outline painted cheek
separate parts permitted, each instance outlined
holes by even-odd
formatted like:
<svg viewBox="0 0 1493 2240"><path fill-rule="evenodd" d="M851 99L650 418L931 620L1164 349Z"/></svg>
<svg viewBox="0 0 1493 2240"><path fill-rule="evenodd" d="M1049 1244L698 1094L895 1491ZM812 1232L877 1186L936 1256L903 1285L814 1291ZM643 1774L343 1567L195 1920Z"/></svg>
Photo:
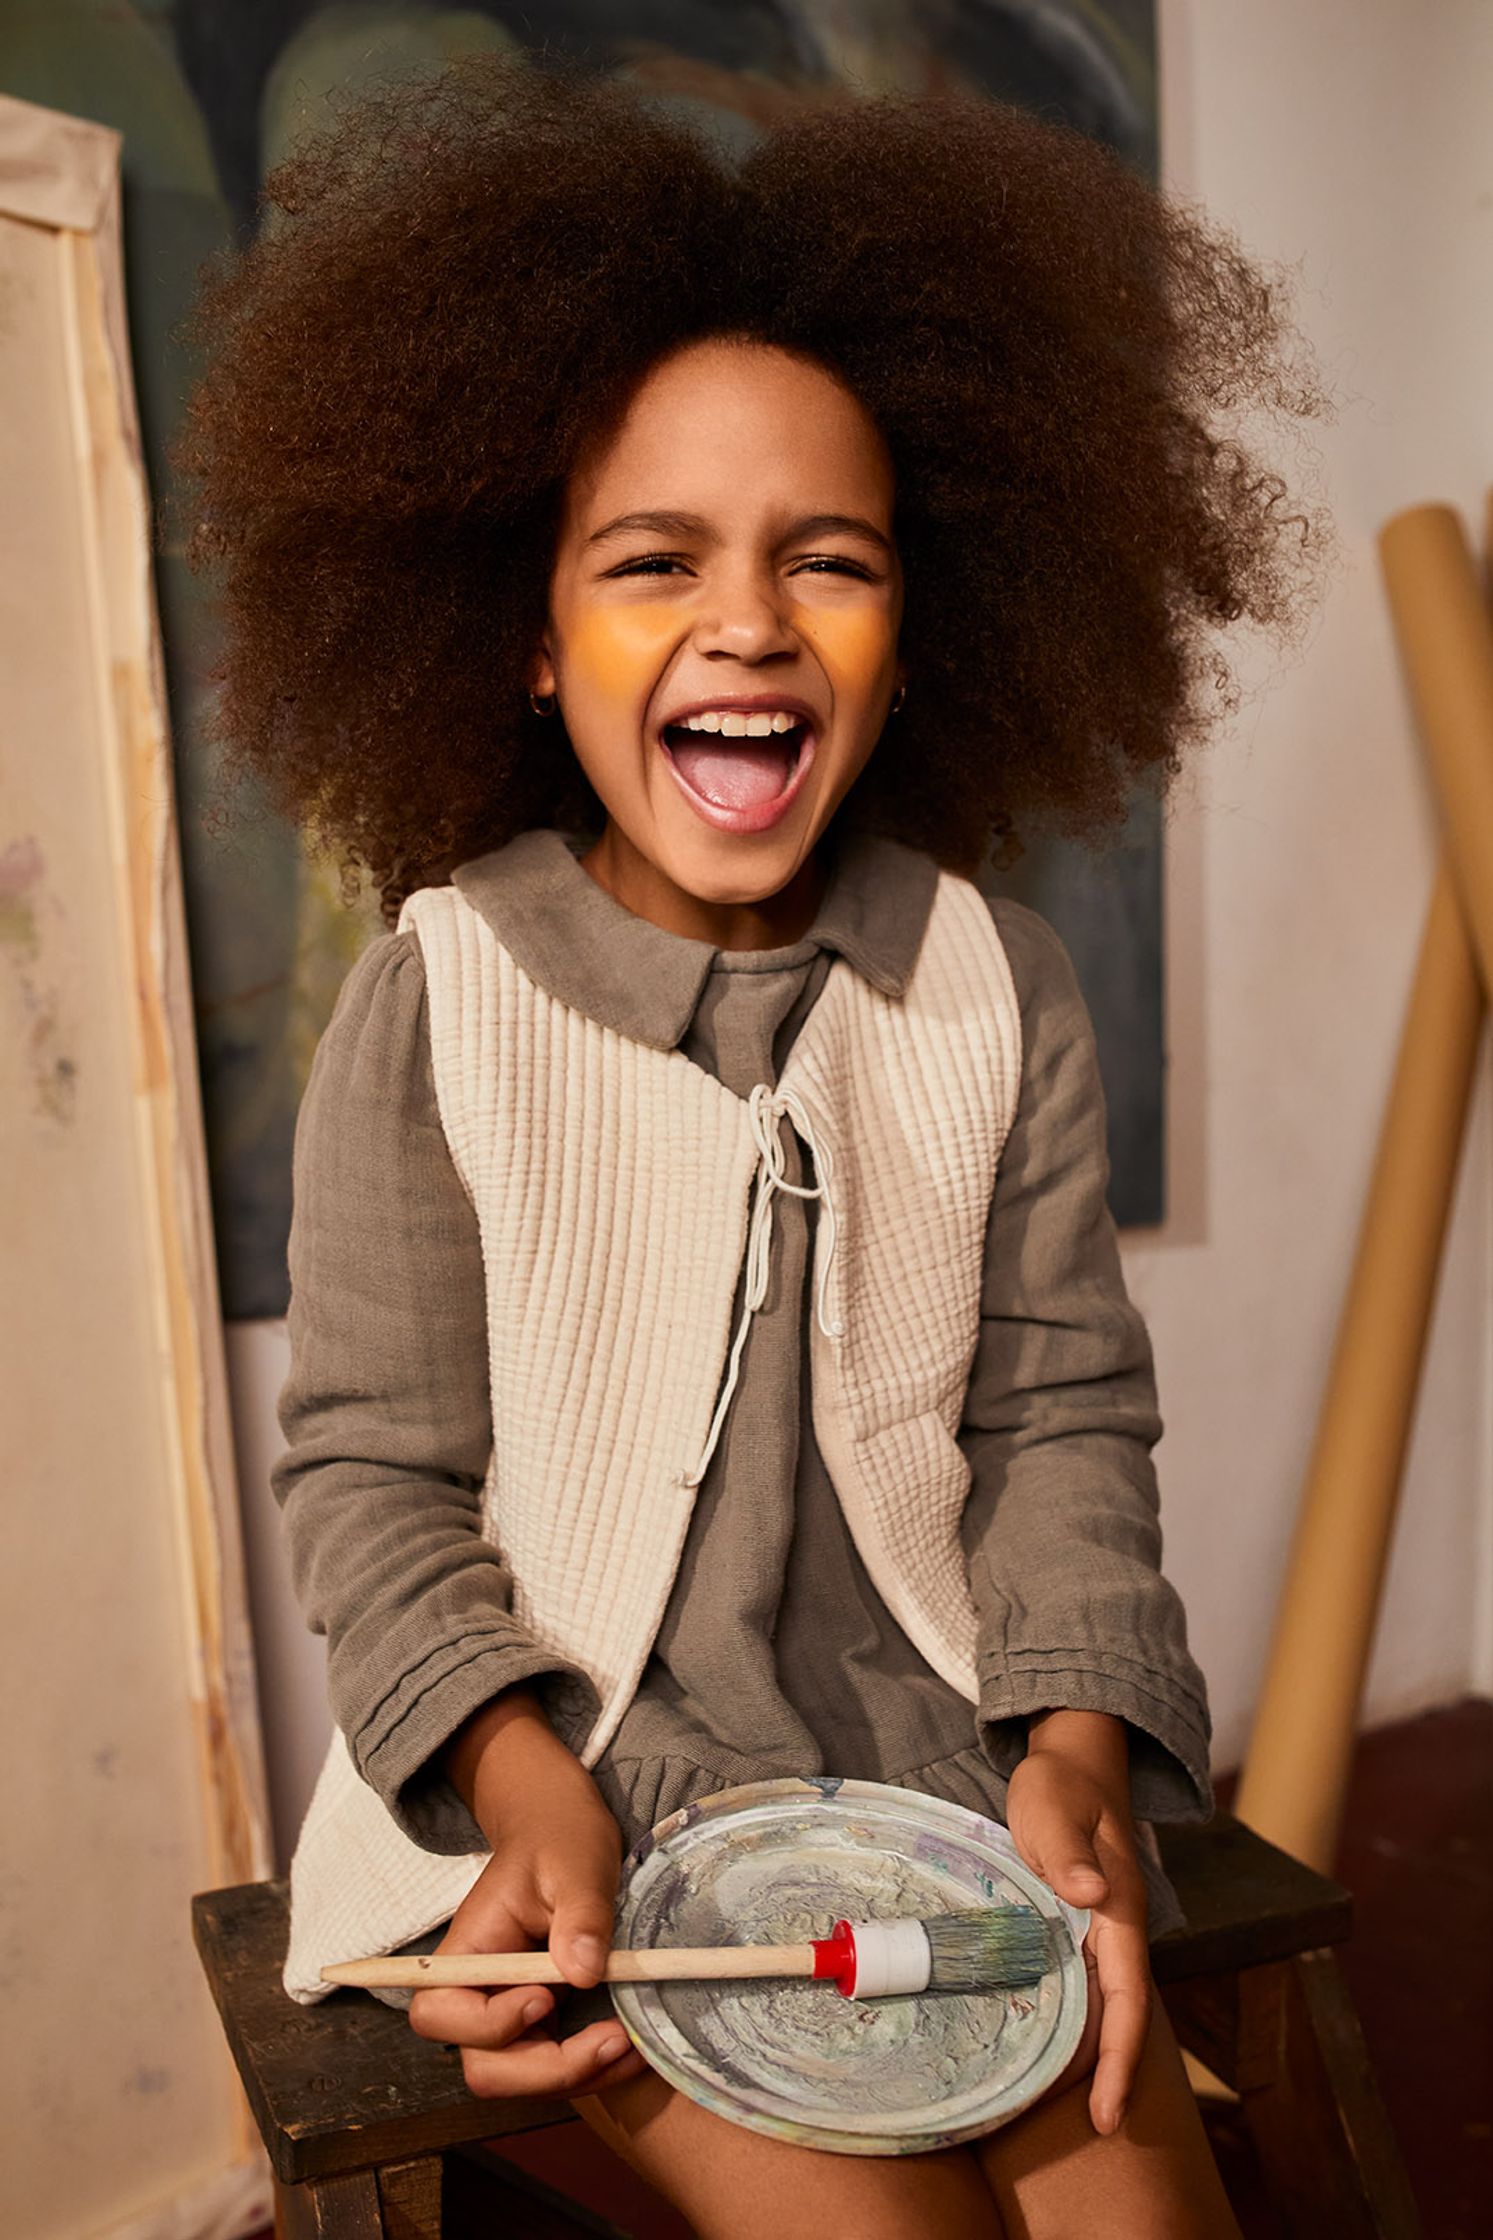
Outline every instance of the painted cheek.
<svg viewBox="0 0 1493 2240"><path fill-rule="evenodd" d="M631 708L645 701L655 686L661 665L679 637L680 619L670 603L656 602L643 609L595 612L578 618L566 636L566 680L580 689Z"/></svg>
<svg viewBox="0 0 1493 2240"><path fill-rule="evenodd" d="M896 634L888 614L864 607L829 610L795 606L792 613L793 626L811 644L833 682L844 690L869 689L887 667L895 652Z"/></svg>

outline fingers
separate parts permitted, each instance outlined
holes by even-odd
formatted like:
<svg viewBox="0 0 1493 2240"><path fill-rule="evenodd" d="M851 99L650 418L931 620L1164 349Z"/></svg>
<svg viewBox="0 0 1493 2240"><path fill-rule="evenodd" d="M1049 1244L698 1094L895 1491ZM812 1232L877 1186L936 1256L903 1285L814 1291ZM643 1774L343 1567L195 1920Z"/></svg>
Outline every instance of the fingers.
<svg viewBox="0 0 1493 2240"><path fill-rule="evenodd" d="M548 1938L549 1952L574 1987L590 1988L601 1980L610 1950L613 1926L613 1900L594 1885L582 1884L568 1888L556 1897Z"/></svg>
<svg viewBox="0 0 1493 2240"><path fill-rule="evenodd" d="M501 2050L463 2048L462 2065L468 2089L478 2097L569 2097L596 2092L641 2073L645 2064L617 2020L603 2020L562 2041L531 2030Z"/></svg>
<svg viewBox="0 0 1493 2240"><path fill-rule="evenodd" d="M1103 2005L1098 2054L1089 2101L1090 2114L1096 2130L1105 2136L1116 2130L1123 2118L1130 2089L1147 2038L1152 1994L1145 1929L1133 1921L1107 1920L1096 1942L1099 1991Z"/></svg>
<svg viewBox="0 0 1493 2240"><path fill-rule="evenodd" d="M437 1952L443 1955L521 1951L545 1944L569 1985L589 1990L602 1979L611 1944L615 1895L620 1861L620 1833L615 1822L598 1808L564 1844L540 1844L528 1855L492 1857L455 1913Z"/></svg>
<svg viewBox="0 0 1493 2240"><path fill-rule="evenodd" d="M482 2046L500 2045L516 2032L525 2002L543 1997L545 2014L553 2009L553 1996L536 1984L491 1991L477 1987L444 1986L415 1992L407 2013L415 2033L438 2043ZM530 1950L543 1933L544 1920L522 1902L528 1893L503 1889L488 1870L457 1910L435 1951L440 1956Z"/></svg>
<svg viewBox="0 0 1493 2240"><path fill-rule="evenodd" d="M601 1981L610 1947L620 1852L620 1830L587 1781L581 1807L549 1820L491 1856L456 1912L437 1950L441 1955L527 1951L538 1961L543 1943L569 1984L587 1990ZM417 1992L409 2005L409 2023L418 2036L460 2049L468 2088L483 2097L518 2095L566 2096L595 2090L638 2073L643 2065L614 2017L557 2040L552 2027L555 1993L541 1983L508 1987L440 1986Z"/></svg>
<svg viewBox="0 0 1493 2240"><path fill-rule="evenodd" d="M1056 2097L1078 2083L1093 2069L1097 2056L1102 2010L1097 1988L1097 1967L1086 1945L1083 1952L1086 1969L1087 2004L1082 2032L1072 2055L1057 2079L1043 2091L1035 2105Z"/></svg>
<svg viewBox="0 0 1493 2240"><path fill-rule="evenodd" d="M479 1988L441 1987L415 1993L408 2011L409 2024L416 2034L433 2042L489 2050L506 2046L526 2027L547 2018L554 2011L554 1993L539 1985L520 1986L489 1992Z"/></svg>
<svg viewBox="0 0 1493 2240"><path fill-rule="evenodd" d="M1026 1762L1033 1775L1015 1795L1009 1821L1010 1832L1023 1858L1062 1899L1077 1907L1094 1908L1111 1894L1111 1881L1098 1847L1099 1828L1107 1806L1103 1792L1090 1780L1050 1755Z"/></svg>
<svg viewBox="0 0 1493 2240"><path fill-rule="evenodd" d="M1119 2127L1149 2030L1151 1995L1145 1882L1137 1861L1127 1805L1114 1783L1055 1748L1028 1754L1012 1775L1008 1799L1010 1829L1021 1853L1063 1900L1092 1913L1085 1943L1097 1965L1090 1977L1090 1999L1102 2009L1089 2110L1096 2130L1107 2135Z"/></svg>
<svg viewBox="0 0 1493 2240"><path fill-rule="evenodd" d="M1044 1877L1060 1897L1076 1907L1092 1908L1102 1903L1109 1891L1109 1880L1100 1864L1096 1851L1081 1835L1073 1833L1061 1855L1052 1858Z"/></svg>
<svg viewBox="0 0 1493 2240"><path fill-rule="evenodd" d="M619 2021L608 2017L560 2041L547 2030L555 2009L554 1993L542 1987L522 1986L491 1993L467 1989L438 1989L416 1993L409 2011L409 2023L421 2037L459 2047L467 2087L479 2097L562 2096L599 2090L641 2072L645 2065Z"/></svg>
<svg viewBox="0 0 1493 2240"><path fill-rule="evenodd" d="M574 1987L589 1988L601 1980L611 1946L620 1858L620 1831L609 1815L594 1822L583 1837L568 1845L562 1862L541 1872L538 1889L549 1911L548 1951Z"/></svg>
<svg viewBox="0 0 1493 2240"><path fill-rule="evenodd" d="M1098 1829L1061 1818L1053 1825L1041 1824L1044 1865L1039 1870L1059 1896L1076 1907L1093 1909L1113 1894L1113 1880L1102 1859Z"/></svg>
<svg viewBox="0 0 1493 2240"><path fill-rule="evenodd" d="M542 1939L548 1916L526 1880L497 1879L492 1861L456 1910L434 1952L443 1955L525 1950Z"/></svg>

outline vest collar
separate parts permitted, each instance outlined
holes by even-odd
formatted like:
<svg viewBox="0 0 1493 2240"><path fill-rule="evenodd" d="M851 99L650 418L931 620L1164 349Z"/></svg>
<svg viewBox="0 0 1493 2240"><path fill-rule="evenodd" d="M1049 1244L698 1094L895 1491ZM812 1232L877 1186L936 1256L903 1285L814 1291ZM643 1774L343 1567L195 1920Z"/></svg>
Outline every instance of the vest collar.
<svg viewBox="0 0 1493 2240"><path fill-rule="evenodd" d="M503 847L457 866L451 881L479 913L529 977L553 998L629 1038L661 1050L678 1047L696 1011L707 977L723 953L710 944L669 932L630 912L594 881L577 860L588 841L549 827L521 833ZM938 867L929 855L880 836L847 831L832 849L830 880L814 922L800 944L752 954L750 969L787 968L821 948L836 952L882 994L899 998L904 994L926 931L938 880Z"/></svg>

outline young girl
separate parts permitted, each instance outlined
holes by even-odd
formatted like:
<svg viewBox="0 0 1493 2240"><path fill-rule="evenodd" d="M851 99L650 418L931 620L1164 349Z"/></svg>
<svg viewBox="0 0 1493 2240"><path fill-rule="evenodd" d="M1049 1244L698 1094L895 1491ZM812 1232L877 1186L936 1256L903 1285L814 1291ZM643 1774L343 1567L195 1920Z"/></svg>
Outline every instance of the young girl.
<svg viewBox="0 0 1493 2240"><path fill-rule="evenodd" d="M281 807L373 871L389 926L353 967L317 1054L297 1125L286 1450L274 1478L307 1621L326 1636L337 1734L296 1852L287 1990L313 2000L324 1961L382 1950L550 1948L575 1991L420 1992L412 2027L460 2047L473 2092L561 2094L704 2235L1220 2236L1236 2232L1149 1969L1147 1940L1181 1920L1148 1823L1210 1812L1206 1692L1160 1560L1151 1351L1124 1288L1105 1198L1104 1116L1091 1031L1063 948L1042 920L971 883L989 844L1038 820L1095 830L1205 727L1209 623L1294 616L1321 528L1281 512L1282 486L1209 429L1219 402L1312 411L1273 289L1233 250L1082 138L989 104L877 102L811 111L733 163L618 88L479 61L369 104L271 178L281 222L206 285L197 326L210 351L178 462L203 482L193 557L227 559L219 729ZM1005 1822L1030 1866L1091 1915L1089 2028L1068 2072L1032 2110L973 2144L902 2159L821 2155L729 2124L676 2093L629 2048L599 1984L624 1849L678 1805L740 1782L820 1771L919 1788Z"/></svg>

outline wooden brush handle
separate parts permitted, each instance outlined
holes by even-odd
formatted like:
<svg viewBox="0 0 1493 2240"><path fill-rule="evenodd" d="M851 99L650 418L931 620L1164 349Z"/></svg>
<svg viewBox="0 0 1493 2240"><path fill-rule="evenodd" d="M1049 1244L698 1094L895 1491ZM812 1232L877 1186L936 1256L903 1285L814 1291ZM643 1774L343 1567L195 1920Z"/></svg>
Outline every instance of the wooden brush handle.
<svg viewBox="0 0 1493 2240"><path fill-rule="evenodd" d="M365 1988L496 1987L535 1984L562 1984L568 1981L547 1951L376 1957L325 1966L320 1975L329 1983ZM602 1980L607 1983L813 1975L815 1962L813 1945L694 1948L621 1949L610 1952Z"/></svg>

